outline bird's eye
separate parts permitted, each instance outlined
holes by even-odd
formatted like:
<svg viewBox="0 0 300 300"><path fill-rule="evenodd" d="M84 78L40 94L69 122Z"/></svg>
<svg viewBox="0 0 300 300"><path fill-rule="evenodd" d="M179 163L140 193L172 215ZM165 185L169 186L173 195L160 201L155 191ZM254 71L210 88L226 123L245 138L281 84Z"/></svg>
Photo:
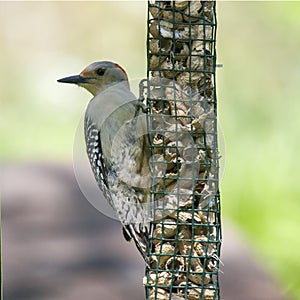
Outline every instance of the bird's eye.
<svg viewBox="0 0 300 300"><path fill-rule="evenodd" d="M98 68L96 72L98 74L96 75L103 76L106 70L107 69L102 68L99 68L99 70Z"/></svg>

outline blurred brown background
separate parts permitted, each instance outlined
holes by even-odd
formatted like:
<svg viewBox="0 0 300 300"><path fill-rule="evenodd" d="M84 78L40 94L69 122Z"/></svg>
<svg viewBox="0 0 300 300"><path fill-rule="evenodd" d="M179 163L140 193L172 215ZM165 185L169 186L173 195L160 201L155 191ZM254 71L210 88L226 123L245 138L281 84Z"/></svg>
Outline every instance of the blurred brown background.
<svg viewBox="0 0 300 300"><path fill-rule="evenodd" d="M9 300L30 299L144 299L142 280L144 269L143 262L132 245L122 239L119 223L98 212L85 198L76 181L72 165L74 135L90 95L81 89L57 84L56 79L79 72L89 63L98 60L112 60L122 64L133 81L146 76L146 1L130 2L102 1L98 2L0 2L0 98L1 108L0 131L1 145L0 149L4 298ZM224 175L221 184L224 246L222 252L221 292L224 300L300 299L300 263L298 231L300 227L300 194L298 186L299 146L299 100L300 57L299 22L300 4L296 2L234 2L220 1L218 5L218 62L224 65L218 72L217 81L220 123L224 137L221 143ZM87 181L84 185L87 189L95 183Z"/></svg>
<svg viewBox="0 0 300 300"><path fill-rule="evenodd" d="M144 298L144 289L142 283L144 272L143 260L133 244L125 241L122 236L120 224L116 221L101 214L85 199L78 187L72 166L68 164L42 163L27 163L23 164L2 164L1 180L3 189L2 196L4 283L4 299L16 300L51 299L69 300L74 299L106 299L110 300L125 299L139 300ZM251 248L231 226L224 222L223 230L224 238L222 257L224 265L221 269L221 291L223 300L286 300L279 286L266 271L264 261L253 257Z"/></svg>

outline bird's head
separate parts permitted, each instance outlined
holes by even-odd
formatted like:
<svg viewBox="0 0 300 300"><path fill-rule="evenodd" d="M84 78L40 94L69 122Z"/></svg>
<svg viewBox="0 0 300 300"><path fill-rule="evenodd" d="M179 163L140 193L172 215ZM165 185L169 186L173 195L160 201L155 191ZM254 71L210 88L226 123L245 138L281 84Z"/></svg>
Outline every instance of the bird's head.
<svg viewBox="0 0 300 300"><path fill-rule="evenodd" d="M58 80L58 82L78 84L76 85L83 87L95 96L104 90L108 87L115 84L123 82L129 85L127 75L125 71L122 67L115 63L107 61L100 62L95 62L86 67L80 74L63 78Z"/></svg>

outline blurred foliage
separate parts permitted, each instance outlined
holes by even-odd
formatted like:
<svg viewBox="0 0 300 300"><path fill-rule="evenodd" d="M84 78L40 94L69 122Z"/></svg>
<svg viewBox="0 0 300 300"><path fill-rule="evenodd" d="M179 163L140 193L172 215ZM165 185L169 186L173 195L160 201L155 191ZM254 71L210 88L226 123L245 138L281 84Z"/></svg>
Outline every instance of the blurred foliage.
<svg viewBox="0 0 300 300"><path fill-rule="evenodd" d="M1 159L70 159L72 152L72 142L75 130L86 105L91 96L84 91L72 86L63 85L56 82L58 78L79 73L85 66L94 61L103 60L110 60L118 62L126 69L131 78L142 78L146 72L146 2L140 2L56 2L0 2L0 46L1 51L0 62L1 66L0 91L2 116L0 123L1 150L0 155Z"/></svg>
<svg viewBox="0 0 300 300"><path fill-rule="evenodd" d="M300 140L299 136L300 120L298 116L300 107L299 102L300 91L298 87L300 76L300 58L298 53L300 48L299 30L300 22L299 16L300 4L296 2L219 2L218 7L219 26L218 31L218 62L224 65L218 73L219 120L225 136L225 175L221 185L223 213L248 233L261 264L266 265L284 286L285 292L300 299L300 259L300 241L297 237L297 232L300 227L300 189L297 185L298 180ZM297 11L299 17L295 17Z"/></svg>
<svg viewBox="0 0 300 300"><path fill-rule="evenodd" d="M222 181L222 203L223 215L232 220L247 233L262 264L267 266L273 276L277 278L286 293L300 300L300 243L297 232L300 227L300 191L298 187L299 151L300 106L299 101L300 58L298 54L300 48L299 29L300 4L296 2L232 2L220 1L218 5L218 63L223 63L223 68L218 69L218 81L219 117L224 137L226 150L223 154L225 165L225 175ZM142 78L146 75L146 2L101 2L0 2L0 25L1 69L0 88L1 114L0 127L1 149L1 160L42 159L71 160L73 137L79 120L90 97L86 92L75 87L58 84L55 79L77 73L92 61L108 59L118 62L126 69L131 79Z"/></svg>

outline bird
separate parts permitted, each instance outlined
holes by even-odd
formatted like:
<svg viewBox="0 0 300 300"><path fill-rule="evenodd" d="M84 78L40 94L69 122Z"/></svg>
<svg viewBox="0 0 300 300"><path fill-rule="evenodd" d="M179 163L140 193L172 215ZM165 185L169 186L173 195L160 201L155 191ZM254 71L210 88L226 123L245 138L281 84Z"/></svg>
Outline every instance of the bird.
<svg viewBox="0 0 300 300"><path fill-rule="evenodd" d="M58 82L74 84L84 88L93 95L87 106L84 119L84 129L87 155L97 183L104 196L115 212L123 227L124 238L128 241L133 239L137 248L148 265L148 247L147 243L148 231L147 204L149 197L150 182L149 153L149 137L147 133L147 123L146 116L147 108L131 91L126 71L119 64L109 61L101 61L90 64L79 74L59 79Z"/></svg>

